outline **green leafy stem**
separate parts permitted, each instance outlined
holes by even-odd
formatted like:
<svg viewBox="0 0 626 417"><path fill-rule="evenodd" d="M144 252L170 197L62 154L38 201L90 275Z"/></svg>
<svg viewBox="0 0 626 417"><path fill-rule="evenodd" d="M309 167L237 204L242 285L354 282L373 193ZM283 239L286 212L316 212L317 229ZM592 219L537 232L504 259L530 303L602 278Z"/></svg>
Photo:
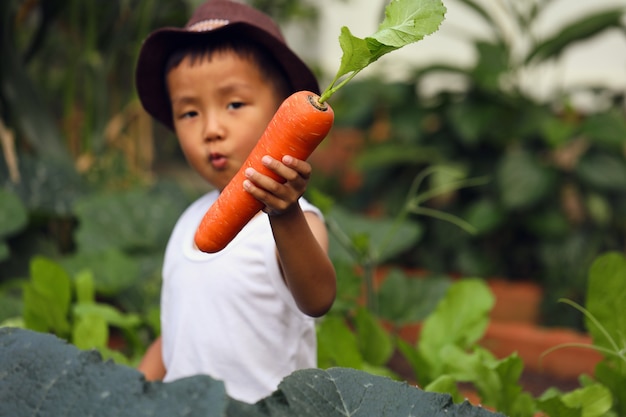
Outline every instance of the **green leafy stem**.
<svg viewBox="0 0 626 417"><path fill-rule="evenodd" d="M553 352L564 348L571 347L590 349L594 350L607 356L612 356L618 358L626 364L626 344L621 348L615 340L609 333L605 327L600 323L592 313L582 306L572 300L566 299L559 299L560 302L570 305L586 316L598 329L604 336L612 348L607 348L593 344L575 343L566 343L560 344L542 353L541 358Z"/></svg>
<svg viewBox="0 0 626 417"><path fill-rule="evenodd" d="M446 8L440 0L393 0L385 7L385 17L379 26L377 32L367 38L359 38L353 35L347 27L342 27L339 42L343 53L340 66L333 80L320 96L319 102L322 103L326 101L337 91L346 84L362 70L386 54L407 45L418 41L438 30L446 12Z"/></svg>

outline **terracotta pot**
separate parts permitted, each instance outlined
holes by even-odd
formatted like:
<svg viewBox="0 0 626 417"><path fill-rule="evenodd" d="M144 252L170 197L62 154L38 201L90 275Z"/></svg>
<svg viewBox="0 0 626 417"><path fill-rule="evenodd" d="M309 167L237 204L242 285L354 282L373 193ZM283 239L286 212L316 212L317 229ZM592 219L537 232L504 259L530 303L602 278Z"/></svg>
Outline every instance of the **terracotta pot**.
<svg viewBox="0 0 626 417"><path fill-rule="evenodd" d="M524 362L525 374L530 374L535 384L542 378L546 384L553 383L563 386L577 386L579 375L584 374L593 375L597 363L602 359L602 355L591 348L592 340L588 335L572 329L541 327L540 322L540 309L543 293L541 286L531 282L521 282L495 278L486 280L495 297L495 304L490 315L491 320L484 336L480 343L497 357L502 359L516 352ZM421 323L411 323L394 330L402 340L414 345L417 341L422 327ZM376 274L376 286L380 285L388 273L388 269L382 267ZM561 345L575 343L590 346L586 348L564 347L548 354L549 350ZM408 270L406 275L418 277L428 275L421 270ZM383 323L388 330L392 332L392 326L388 323Z"/></svg>
<svg viewBox="0 0 626 417"><path fill-rule="evenodd" d="M549 350L563 344L576 343L591 346L592 340L588 335L572 329L560 328L548 328L540 326L540 307L544 290L537 284L529 282L514 282L503 279L489 279L488 283L496 299L491 315L491 321L481 344L501 359L516 352L525 363L525 369L535 373L544 374L567 380L577 380L581 374L593 375L596 364L602 359L602 355L590 348L566 347L548 354Z"/></svg>
<svg viewBox="0 0 626 417"><path fill-rule="evenodd" d="M524 362L525 368L533 372L549 374L564 379L577 379L582 374L593 375L595 367L602 358L601 354L590 348L570 347L565 347L548 354L549 349L568 343L576 343L591 346L593 340L587 335L570 329L558 328L545 328L527 323L504 322L492 321L489 326L483 339L481 345L490 350L496 357L503 358L517 352Z"/></svg>
<svg viewBox="0 0 626 417"><path fill-rule="evenodd" d="M529 282L514 282L503 279L490 279L486 281L495 297L495 304L491 312L491 317L493 321L502 322L520 322L538 324L540 321L540 308L543 294L543 290L538 284Z"/></svg>

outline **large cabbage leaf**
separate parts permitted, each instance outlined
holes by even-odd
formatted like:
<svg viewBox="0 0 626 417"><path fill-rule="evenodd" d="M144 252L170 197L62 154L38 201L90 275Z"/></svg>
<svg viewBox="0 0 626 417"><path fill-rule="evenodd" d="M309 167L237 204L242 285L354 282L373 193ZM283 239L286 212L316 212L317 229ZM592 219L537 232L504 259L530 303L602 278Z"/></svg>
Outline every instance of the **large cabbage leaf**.
<svg viewBox="0 0 626 417"><path fill-rule="evenodd" d="M104 363L96 351L82 351L52 335L22 329L0 328L0 415L16 417L27 416L60 416L69 417L100 416L133 417L138 416L171 417L179 416L272 417L294 416L301 417L383 417L387 416L440 417L486 417L499 415L467 403L453 404L450 395L427 392L405 383L347 368L313 369L298 371L284 379L273 394L255 404L239 402L227 396L223 383L206 376L195 376L168 383L146 381L137 370L108 361Z"/></svg>

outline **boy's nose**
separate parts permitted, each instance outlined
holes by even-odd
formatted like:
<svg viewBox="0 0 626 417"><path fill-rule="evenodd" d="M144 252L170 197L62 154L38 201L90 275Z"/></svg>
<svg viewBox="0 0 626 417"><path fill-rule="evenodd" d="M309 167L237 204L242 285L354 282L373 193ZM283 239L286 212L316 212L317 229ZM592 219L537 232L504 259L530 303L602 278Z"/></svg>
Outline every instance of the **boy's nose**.
<svg viewBox="0 0 626 417"><path fill-rule="evenodd" d="M207 141L219 140L224 138L224 128L218 117L208 117L205 124L204 135L204 140Z"/></svg>

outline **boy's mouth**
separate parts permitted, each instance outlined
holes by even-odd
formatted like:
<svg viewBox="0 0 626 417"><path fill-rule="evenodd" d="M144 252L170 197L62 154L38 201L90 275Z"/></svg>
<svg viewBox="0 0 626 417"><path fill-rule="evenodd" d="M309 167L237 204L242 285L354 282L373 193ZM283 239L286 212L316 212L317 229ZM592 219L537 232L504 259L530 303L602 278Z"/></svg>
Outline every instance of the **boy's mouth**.
<svg viewBox="0 0 626 417"><path fill-rule="evenodd" d="M226 168L227 163L227 159L224 155L217 153L213 153L209 155L209 161L214 168L214 169L219 170Z"/></svg>

